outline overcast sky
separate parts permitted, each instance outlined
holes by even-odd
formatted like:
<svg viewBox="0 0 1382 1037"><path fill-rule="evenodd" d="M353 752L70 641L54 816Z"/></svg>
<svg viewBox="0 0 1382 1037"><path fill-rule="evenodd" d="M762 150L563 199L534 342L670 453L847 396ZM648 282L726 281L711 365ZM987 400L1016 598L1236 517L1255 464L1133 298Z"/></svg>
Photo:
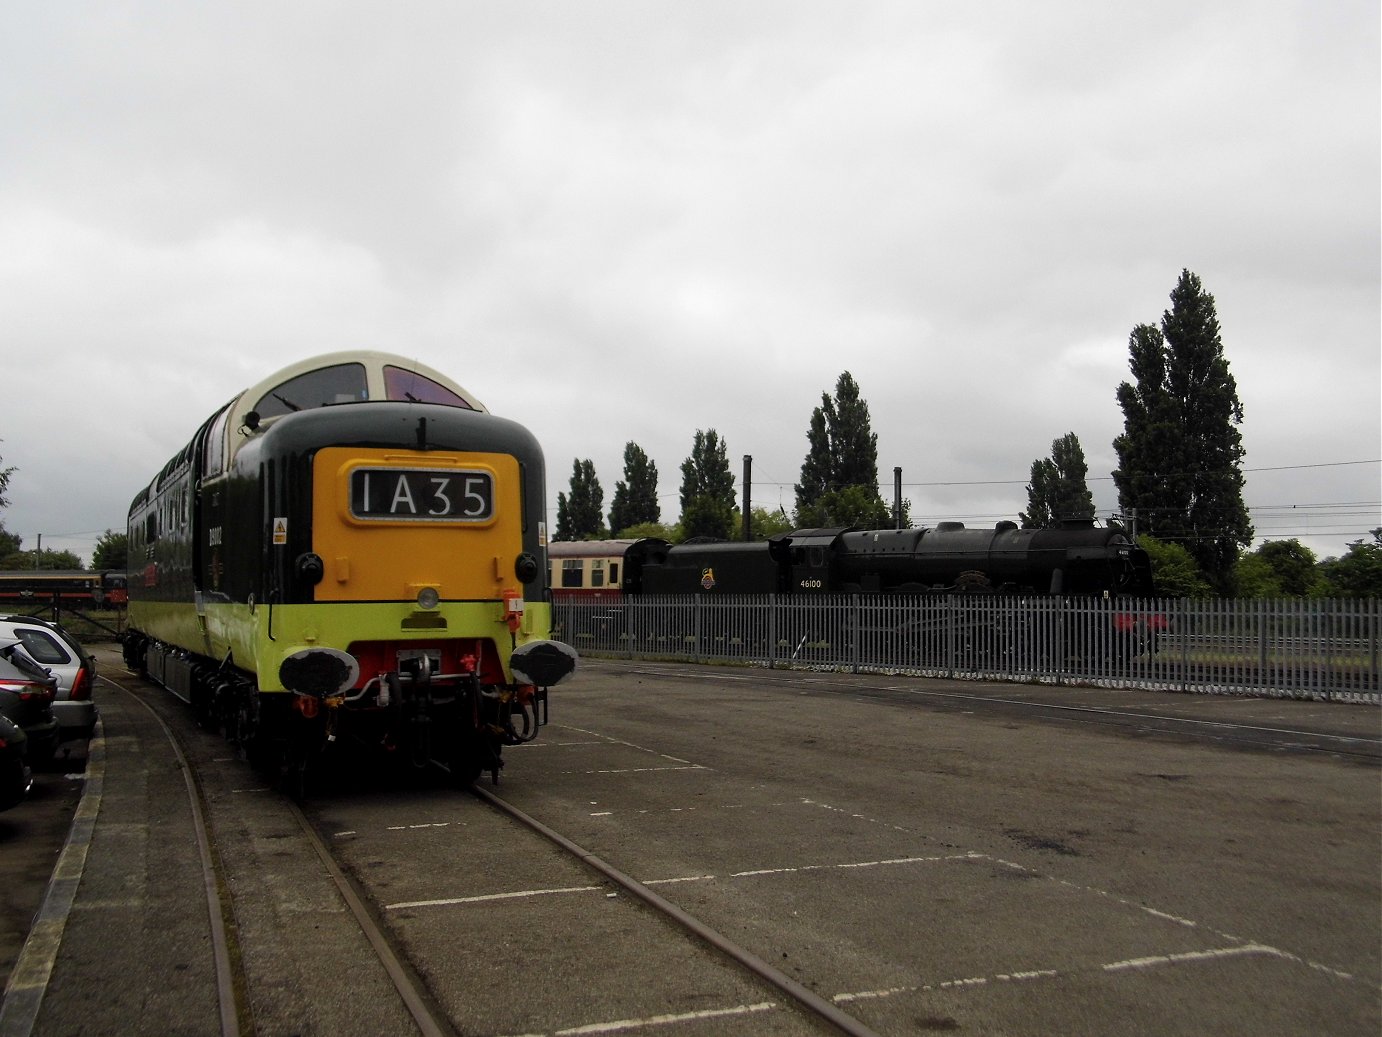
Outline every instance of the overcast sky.
<svg viewBox="0 0 1382 1037"><path fill-rule="evenodd" d="M25 542L89 555L102 530L123 529L129 500L221 402L291 361L336 349L377 348L412 356L453 376L497 412L528 424L547 451L550 523L576 458L593 460L608 509L630 439L658 465L664 522L678 518L680 470L698 428L721 433L736 477L753 455L753 504L792 512L811 410L849 369L870 406L885 500L898 465L915 522L993 522L1024 510L1030 465L1068 431L1080 437L1100 514L1115 510L1113 437L1123 429L1116 397L1134 324L1158 322L1183 267L1213 295L1244 412L1246 497L1260 539L1298 537L1324 557L1382 524L1382 291L1379 6L1375 0L939 3L704 2L65 2L10 0L0 10L0 458L15 470L1 521Z"/></svg>

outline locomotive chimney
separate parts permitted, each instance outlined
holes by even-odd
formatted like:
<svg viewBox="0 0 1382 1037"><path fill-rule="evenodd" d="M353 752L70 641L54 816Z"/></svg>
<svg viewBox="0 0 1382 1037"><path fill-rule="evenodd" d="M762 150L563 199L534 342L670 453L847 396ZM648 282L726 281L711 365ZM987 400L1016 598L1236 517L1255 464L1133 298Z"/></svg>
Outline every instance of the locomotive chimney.
<svg viewBox="0 0 1382 1037"><path fill-rule="evenodd" d="M742 510L743 532L743 539L746 543L751 540L751 476L752 456L745 454L743 458L743 505Z"/></svg>

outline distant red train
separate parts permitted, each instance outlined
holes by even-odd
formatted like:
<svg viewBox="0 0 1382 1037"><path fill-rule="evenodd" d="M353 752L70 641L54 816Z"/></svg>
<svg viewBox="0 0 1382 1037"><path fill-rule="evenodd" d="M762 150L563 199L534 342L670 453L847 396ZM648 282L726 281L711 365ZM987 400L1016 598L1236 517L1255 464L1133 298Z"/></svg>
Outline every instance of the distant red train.
<svg viewBox="0 0 1382 1037"><path fill-rule="evenodd" d="M128 602L126 573L121 571L49 570L12 570L0 572L0 605L10 607L57 602L66 607L97 607L123 609Z"/></svg>

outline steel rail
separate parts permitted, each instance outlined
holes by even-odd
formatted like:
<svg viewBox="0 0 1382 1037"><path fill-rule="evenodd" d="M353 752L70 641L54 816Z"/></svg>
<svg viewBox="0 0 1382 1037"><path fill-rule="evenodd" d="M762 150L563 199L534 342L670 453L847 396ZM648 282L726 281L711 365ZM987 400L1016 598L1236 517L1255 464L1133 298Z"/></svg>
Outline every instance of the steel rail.
<svg viewBox="0 0 1382 1037"><path fill-rule="evenodd" d="M213 848L204 808L205 796L178 738L170 727L150 704L132 690L108 678L109 682L133 699L156 720L171 745L186 787L201 862L216 975L221 1034L225 1037L238 1037L241 1033L240 1017L249 1018L247 1006L241 1007L237 976L231 960L230 940L225 922L227 894L223 896L219 864Z"/></svg>
<svg viewBox="0 0 1382 1037"><path fill-rule="evenodd" d="M423 986L391 946L387 937L352 883L332 857L329 849L299 806L286 798L285 802L366 938L423 1037L455 1037L455 1030L434 1008ZM237 988L230 961L229 944L223 922L222 903L217 882L219 876L201 803L205 801L199 784L174 732L151 705L129 689L116 684L155 717L171 743L188 786L199 847L206 876L213 945L215 949L223 1037L240 1037Z"/></svg>
<svg viewBox="0 0 1382 1037"><path fill-rule="evenodd" d="M735 961L794 1001L804 1009L851 1037L880 1037L874 1030L717 931L711 928L622 871L476 783L471 790L476 796L580 860L653 909Z"/></svg>
<svg viewBox="0 0 1382 1037"><path fill-rule="evenodd" d="M454 1037L455 1031L444 1017L434 1009L426 989L396 952L353 883L331 856L330 850L296 802L287 804L367 939L423 1037Z"/></svg>

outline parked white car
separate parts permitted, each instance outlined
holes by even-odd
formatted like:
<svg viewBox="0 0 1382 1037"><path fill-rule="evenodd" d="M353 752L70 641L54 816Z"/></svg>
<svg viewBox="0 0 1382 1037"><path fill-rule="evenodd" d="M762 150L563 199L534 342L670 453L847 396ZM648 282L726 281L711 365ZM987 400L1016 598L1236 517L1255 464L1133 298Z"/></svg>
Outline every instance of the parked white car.
<svg viewBox="0 0 1382 1037"><path fill-rule="evenodd" d="M20 641L28 655L51 673L59 682L52 708L60 729L59 741L88 740L93 733L98 713L92 694L96 677L96 661L72 635L59 625L39 618L11 615L0 619L0 639Z"/></svg>

